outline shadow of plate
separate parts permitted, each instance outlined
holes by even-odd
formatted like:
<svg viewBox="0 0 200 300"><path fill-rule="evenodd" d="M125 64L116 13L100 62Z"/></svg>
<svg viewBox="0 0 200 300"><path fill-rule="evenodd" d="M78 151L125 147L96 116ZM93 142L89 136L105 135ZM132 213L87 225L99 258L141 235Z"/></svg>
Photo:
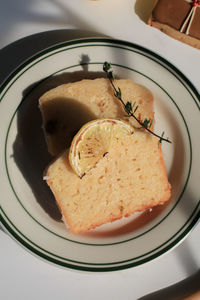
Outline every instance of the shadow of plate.
<svg viewBox="0 0 200 300"><path fill-rule="evenodd" d="M102 33L82 30L72 29L61 29L59 30L55 30L42 32L25 37L12 43L0 50L0 63L1 67L0 78L0 84L4 82L9 75L21 64L34 55L52 46L65 42L75 39L78 39L92 37L106 37Z"/></svg>
<svg viewBox="0 0 200 300"><path fill-rule="evenodd" d="M140 298L137 300L161 300L159 299L166 300L181 300L186 299L190 300L195 299L200 299L200 271L199 271L194 274L188 278L184 280L166 288L155 292Z"/></svg>

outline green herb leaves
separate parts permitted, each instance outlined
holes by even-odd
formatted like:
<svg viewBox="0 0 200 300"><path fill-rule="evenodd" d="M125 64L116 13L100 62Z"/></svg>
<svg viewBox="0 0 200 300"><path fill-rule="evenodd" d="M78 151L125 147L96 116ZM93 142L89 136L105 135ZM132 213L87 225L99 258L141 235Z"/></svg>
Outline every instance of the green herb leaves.
<svg viewBox="0 0 200 300"><path fill-rule="evenodd" d="M121 99L121 89L119 87L117 91L116 89L115 96L115 97L119 99L120 97Z"/></svg>
<svg viewBox="0 0 200 300"><path fill-rule="evenodd" d="M103 71L107 73L111 68L111 64L106 61L105 63L104 61L103 67Z"/></svg>
<svg viewBox="0 0 200 300"><path fill-rule="evenodd" d="M114 91L114 94L117 99L121 102L123 106L125 111L128 115L129 116L134 118L141 126L141 128L143 128L158 138L159 138L158 146L159 145L160 146L162 142L163 141L167 141L165 142L171 143L171 142L168 138L164 138L164 132L162 132L161 136L160 136L152 131L150 129L153 123L153 119L148 119L146 118L142 121L135 116L135 112L137 111L138 107L135 102L133 105L130 101L128 101L125 103L122 98L122 93L120 88L119 87L117 88L114 84L114 72L113 74L111 63L107 62L104 62L103 67L103 71L106 73L107 77L109 80Z"/></svg>
<svg viewBox="0 0 200 300"><path fill-rule="evenodd" d="M105 62L103 66L103 71L105 71L109 77L110 80L114 80L114 75L112 69L110 72L111 66L111 64L107 62Z"/></svg>
<svg viewBox="0 0 200 300"><path fill-rule="evenodd" d="M143 122L142 123L144 128L149 129L151 128L153 122L153 118L152 120L150 119L145 118Z"/></svg>
<svg viewBox="0 0 200 300"><path fill-rule="evenodd" d="M129 116L133 116L131 115L134 114L138 108L138 104L136 107L136 102L134 102L133 106L132 103L128 101L124 106L125 110ZM133 109L134 107L134 111Z"/></svg>
<svg viewBox="0 0 200 300"><path fill-rule="evenodd" d="M164 131L163 131L160 137L158 144L158 146L160 146L162 142L164 134Z"/></svg>
<svg viewBox="0 0 200 300"><path fill-rule="evenodd" d="M127 112L128 116L129 115L132 113L132 103L128 101L125 105L124 107L126 112Z"/></svg>

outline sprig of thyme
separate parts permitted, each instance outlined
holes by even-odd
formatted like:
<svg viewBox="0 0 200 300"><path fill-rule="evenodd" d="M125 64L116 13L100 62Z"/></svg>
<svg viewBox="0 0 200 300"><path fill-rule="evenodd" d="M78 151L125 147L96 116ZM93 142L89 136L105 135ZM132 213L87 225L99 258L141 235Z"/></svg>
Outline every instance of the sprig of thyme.
<svg viewBox="0 0 200 300"><path fill-rule="evenodd" d="M129 101L128 101L125 103L122 98L122 93L120 88L115 86L114 83L114 74L111 68L111 64L107 62L106 61L103 65L103 71L106 73L107 77L109 80L113 89L115 97L121 102L128 116L132 117L138 122L140 126L159 139L158 145L160 145L162 142L163 141L170 143L172 142L167 138L164 138L164 132L162 132L161 137L150 129L152 125L153 121L153 119L149 119L145 118L144 121L142 121L135 116L135 112L137 111L138 107L139 106L134 103L133 104Z"/></svg>

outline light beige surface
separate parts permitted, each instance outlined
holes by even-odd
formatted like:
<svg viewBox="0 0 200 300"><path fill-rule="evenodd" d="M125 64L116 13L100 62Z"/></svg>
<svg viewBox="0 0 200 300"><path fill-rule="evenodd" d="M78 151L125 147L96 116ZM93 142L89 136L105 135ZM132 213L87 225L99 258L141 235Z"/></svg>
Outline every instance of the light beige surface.
<svg viewBox="0 0 200 300"><path fill-rule="evenodd" d="M31 1L3 1L1 13L5 16L1 19L2 24L0 46L2 48L20 38L40 32L63 28L63 32L58 31L47 35L43 35L38 38L28 39L23 43L15 45L13 53L8 51L8 55L2 55L3 68L1 68L1 76L9 69L11 61L21 62L19 58L20 54L24 60L24 56L32 50L36 52L41 47L48 46L62 37L64 42L71 38L80 38L76 31L71 33L70 28L98 31L114 38L120 38L149 48L167 59L187 76L200 91L199 71L200 65L200 51L179 42L143 23L134 10L135 0L84 1L80 0L72 1L68 0L50 1ZM157 259L134 268L121 271L95 274L87 272L73 272L69 269L55 267L36 258L17 244L6 234L0 231L1 247L0 263L4 278L0 283L2 299L22 298L22 294L30 300L41 299L55 300L55 292L57 299L65 299L67 296L72 299L93 300L112 298L116 300L131 300L139 299L150 293L180 281L194 273L200 265L199 251L200 247L200 227L198 224L183 244ZM175 290L173 297L181 298L183 287ZM151 0L136 0L145 4ZM78 282L78 288L74 285Z"/></svg>

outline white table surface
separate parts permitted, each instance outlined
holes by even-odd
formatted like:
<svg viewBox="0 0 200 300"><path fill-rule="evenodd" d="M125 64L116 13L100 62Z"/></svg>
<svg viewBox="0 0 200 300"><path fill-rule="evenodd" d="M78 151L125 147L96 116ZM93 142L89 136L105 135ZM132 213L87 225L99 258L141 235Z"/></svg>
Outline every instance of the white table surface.
<svg viewBox="0 0 200 300"><path fill-rule="evenodd" d="M148 13L153 1L149 0L102 0L96 1L80 0L7 0L1 2L0 17L1 28L0 33L0 81L4 80L9 73L25 58L46 47L69 39L89 36L106 35L114 38L126 40L148 48L159 54L169 61L182 71L200 92L200 51L173 39L158 31L146 25L143 20L143 15ZM141 298L148 294L164 288L171 287L144 299L179 299L191 289L195 290L200 283L199 269L200 265L200 224L198 224L186 239L176 248L155 260L134 268L115 272L99 273L89 273L74 271L57 267L39 259L21 247L4 232L0 229L0 298L5 300L16 299L77 299L88 300L99 299L132 300Z"/></svg>

